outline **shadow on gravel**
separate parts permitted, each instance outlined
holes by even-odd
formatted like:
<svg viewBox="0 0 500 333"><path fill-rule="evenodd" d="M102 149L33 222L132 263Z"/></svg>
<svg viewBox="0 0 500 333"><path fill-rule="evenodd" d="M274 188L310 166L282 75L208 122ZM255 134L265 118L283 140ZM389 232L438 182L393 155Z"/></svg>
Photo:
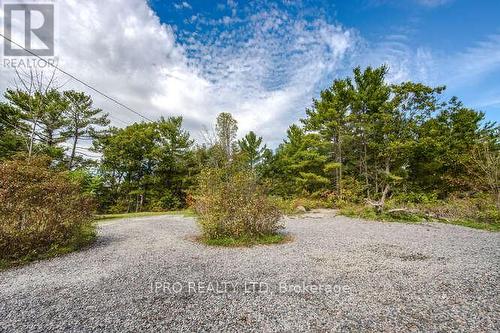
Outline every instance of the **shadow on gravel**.
<svg viewBox="0 0 500 333"><path fill-rule="evenodd" d="M396 245L388 244L373 244L365 246L371 253L381 254L389 259L399 259L403 261L422 261L427 260L432 258L427 255L407 249L401 247Z"/></svg>
<svg viewBox="0 0 500 333"><path fill-rule="evenodd" d="M122 241L125 237L120 237L105 235L106 236L100 235L98 235L93 243L81 250L83 250L84 251L97 248L103 248L108 246L114 243Z"/></svg>

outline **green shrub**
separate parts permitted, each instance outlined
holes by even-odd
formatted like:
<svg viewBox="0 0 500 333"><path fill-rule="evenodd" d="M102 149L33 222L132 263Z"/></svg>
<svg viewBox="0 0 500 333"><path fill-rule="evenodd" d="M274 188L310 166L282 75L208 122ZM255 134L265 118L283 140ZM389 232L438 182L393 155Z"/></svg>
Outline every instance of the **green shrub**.
<svg viewBox="0 0 500 333"><path fill-rule="evenodd" d="M322 198L315 198L299 197L301 198L296 198L292 200L292 205L294 209L294 211L297 207L301 206L303 207L308 211L313 209L324 208L332 208L332 203Z"/></svg>
<svg viewBox="0 0 500 333"><path fill-rule="evenodd" d="M377 214L376 210L371 207L365 205L351 204L346 204L341 208L340 213L343 215L350 217L358 217L366 219L375 220L379 219L379 215Z"/></svg>
<svg viewBox="0 0 500 333"><path fill-rule="evenodd" d="M168 210L177 209L181 207L182 207L182 203L179 197L173 194L170 190L166 189L160 199L156 202L156 207L154 204L153 207L159 208L156 210Z"/></svg>
<svg viewBox="0 0 500 333"><path fill-rule="evenodd" d="M442 201L420 205L419 208L425 211L429 214L439 219L448 219L467 220L491 224L500 224L500 212L496 207L494 198L492 196L485 194L474 196L461 198L456 196Z"/></svg>
<svg viewBox="0 0 500 333"><path fill-rule="evenodd" d="M125 197L120 197L107 209L106 213L113 214L118 214L126 212L129 212L132 206L131 207L131 202L129 198Z"/></svg>
<svg viewBox="0 0 500 333"><path fill-rule="evenodd" d="M0 163L0 260L10 261L27 257L36 257L42 255L46 252L59 248L66 248L81 241L83 237L87 239L89 235L89 229L93 216L94 208L93 201L90 196L82 195L79 187L75 182L70 180L67 173L56 172L50 168L50 158L36 157L29 162L21 159Z"/></svg>
<svg viewBox="0 0 500 333"><path fill-rule="evenodd" d="M405 193L400 193L394 196L392 199L395 203L402 204L410 203L423 204L429 204L434 203L438 201L438 198L437 193L433 193L411 192L407 192Z"/></svg>
<svg viewBox="0 0 500 333"><path fill-rule="evenodd" d="M232 165L221 168L208 168L202 171L199 177L199 186L195 201L195 208L199 216L199 223L203 232L203 236L209 239L214 239L226 237L240 238L257 237L274 234L283 227L280 223L281 213L275 204L268 198L261 185L258 184L255 176L250 170L240 170Z"/></svg>
<svg viewBox="0 0 500 333"><path fill-rule="evenodd" d="M348 204L353 203L363 203L365 196L365 185L361 181L357 180L353 177L348 176L344 176L342 183L342 188L339 194L335 192L330 198L330 199L337 207L341 207Z"/></svg>

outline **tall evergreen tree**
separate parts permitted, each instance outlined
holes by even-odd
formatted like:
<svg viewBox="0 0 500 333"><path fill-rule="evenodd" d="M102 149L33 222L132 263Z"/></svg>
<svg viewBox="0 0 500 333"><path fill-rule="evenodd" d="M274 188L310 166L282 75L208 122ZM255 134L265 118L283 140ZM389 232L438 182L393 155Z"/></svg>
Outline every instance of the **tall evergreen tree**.
<svg viewBox="0 0 500 333"><path fill-rule="evenodd" d="M238 145L240 149L241 153L243 153L245 158L249 165L251 169L255 169L255 168L262 160L264 156L264 152L267 150L267 146L264 144L262 147L262 137L258 137L253 131L248 132L242 139L238 141Z"/></svg>
<svg viewBox="0 0 500 333"><path fill-rule="evenodd" d="M318 100L314 99L312 108L306 110L307 117L301 120L307 131L318 131L324 141L331 143L331 150L327 169L335 175L335 185L338 192L342 191L343 153L344 139L347 134L348 113L352 94L352 85L349 79L340 79L334 81L331 87L322 91Z"/></svg>
<svg viewBox="0 0 500 333"><path fill-rule="evenodd" d="M95 138L99 126L100 127L107 126L110 122L107 114L103 114L101 109L94 108L92 98L82 92L70 91L65 91L64 96L69 104L65 114L67 121L64 133L64 135L72 140L72 146L68 164L68 168L71 169L74 163L76 151L79 140L86 137Z"/></svg>
<svg viewBox="0 0 500 333"><path fill-rule="evenodd" d="M11 156L18 152L22 151L26 147L25 145L27 142L22 134L25 130L24 125L21 121L21 115L17 109L6 103L0 103L0 160Z"/></svg>

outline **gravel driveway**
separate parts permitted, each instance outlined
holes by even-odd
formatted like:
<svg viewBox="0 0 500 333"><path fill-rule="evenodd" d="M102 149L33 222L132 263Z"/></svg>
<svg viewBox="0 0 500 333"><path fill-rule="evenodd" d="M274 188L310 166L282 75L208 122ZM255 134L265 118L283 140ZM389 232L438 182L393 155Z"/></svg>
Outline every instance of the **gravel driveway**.
<svg viewBox="0 0 500 333"><path fill-rule="evenodd" d="M328 214L317 214L312 216L286 220L287 230L296 238L292 243L248 248L220 248L206 247L192 241L197 229L194 219L171 216L161 216L108 221L101 225L97 244L83 251L0 273L0 331L76 332L123 331L135 332L148 331L253 331L257 332L340 331L450 331L483 332L500 330L499 294L500 234L441 224L424 224L416 225L362 221Z"/></svg>

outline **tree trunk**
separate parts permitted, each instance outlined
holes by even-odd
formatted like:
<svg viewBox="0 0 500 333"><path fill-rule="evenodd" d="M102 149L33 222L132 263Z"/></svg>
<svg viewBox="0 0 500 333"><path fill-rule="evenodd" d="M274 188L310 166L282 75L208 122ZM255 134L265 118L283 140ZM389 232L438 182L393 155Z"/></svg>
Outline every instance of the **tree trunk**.
<svg viewBox="0 0 500 333"><path fill-rule="evenodd" d="M368 164L367 157L368 159L367 149L367 145L363 136L363 145L364 155L363 159L364 167L365 183L367 188L367 198L370 198L370 191L368 173Z"/></svg>
<svg viewBox="0 0 500 333"><path fill-rule="evenodd" d="M380 200L375 202L369 199L366 199L366 202L375 207L377 211L378 212L382 212L384 207L386 198L390 188L390 184L386 184L383 191L382 196Z"/></svg>
<svg viewBox="0 0 500 333"><path fill-rule="evenodd" d="M48 130L47 137L47 145L50 147L54 147L55 145L54 140L53 136L54 138L53 132L52 130Z"/></svg>
<svg viewBox="0 0 500 333"><path fill-rule="evenodd" d="M331 154L332 160L337 161L338 161L338 141L337 137L333 134L331 141L332 147ZM340 193L339 188L339 172L338 167L335 171L334 179L332 179L332 184L336 189L338 194Z"/></svg>
<svg viewBox="0 0 500 333"><path fill-rule="evenodd" d="M79 134L75 133L74 141L73 142L72 151L69 162L68 168L71 170L73 163L76 151L76 147L78 139L78 135Z"/></svg>
<svg viewBox="0 0 500 333"><path fill-rule="evenodd" d="M388 192L390 188L390 186L387 180L383 191L382 196L380 200L380 208L383 209ZM388 177L390 173L390 160L391 159L387 158L385 167L386 177Z"/></svg>
<svg viewBox="0 0 500 333"><path fill-rule="evenodd" d="M385 204L385 202L388 192L390 188L390 185L388 184L386 184L383 191L382 196L380 200L380 210L382 210Z"/></svg>
<svg viewBox="0 0 500 333"><path fill-rule="evenodd" d="M33 147L35 134L36 130L37 122L37 120L35 120L30 136L30 139L28 151L28 161L30 161L32 156Z"/></svg>
<svg viewBox="0 0 500 333"><path fill-rule="evenodd" d="M500 210L500 190L498 189L497 188L496 198L497 196L496 204L497 210Z"/></svg>
<svg viewBox="0 0 500 333"><path fill-rule="evenodd" d="M342 175L343 171L342 158L342 141L341 136L339 133L338 142L338 159L339 167L338 172L339 176L338 181L338 193L341 194L342 188Z"/></svg>

